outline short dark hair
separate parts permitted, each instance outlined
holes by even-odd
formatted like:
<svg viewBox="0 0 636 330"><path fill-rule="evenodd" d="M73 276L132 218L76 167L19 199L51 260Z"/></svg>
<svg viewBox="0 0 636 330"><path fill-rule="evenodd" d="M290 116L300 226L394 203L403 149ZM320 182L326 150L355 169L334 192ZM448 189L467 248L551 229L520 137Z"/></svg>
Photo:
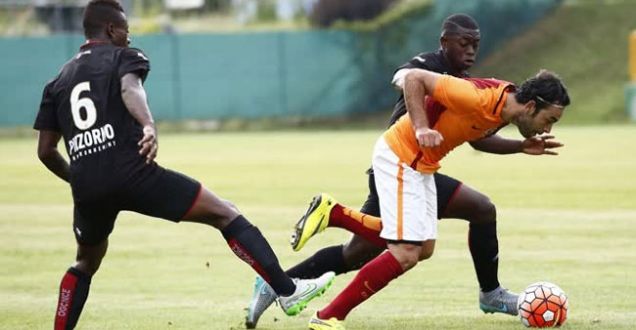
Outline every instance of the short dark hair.
<svg viewBox="0 0 636 330"><path fill-rule="evenodd" d="M533 99L537 104L536 109L538 111L551 105L566 107L570 104L570 98L566 87L559 76L552 72L545 70L541 70L538 74L533 77L526 80L517 90L515 96L515 100L523 105Z"/></svg>
<svg viewBox="0 0 636 330"><path fill-rule="evenodd" d="M466 14L458 13L460 14L454 14L449 16L443 21L442 26L442 35L458 34L462 34L463 31L468 30L479 31L479 26L476 20L472 17Z"/></svg>
<svg viewBox="0 0 636 330"><path fill-rule="evenodd" d="M86 7L84 11L83 22L84 33L87 38L91 38L101 33L107 24L121 21L121 13L124 13L124 10L119 2L115 0L91 0Z"/></svg>

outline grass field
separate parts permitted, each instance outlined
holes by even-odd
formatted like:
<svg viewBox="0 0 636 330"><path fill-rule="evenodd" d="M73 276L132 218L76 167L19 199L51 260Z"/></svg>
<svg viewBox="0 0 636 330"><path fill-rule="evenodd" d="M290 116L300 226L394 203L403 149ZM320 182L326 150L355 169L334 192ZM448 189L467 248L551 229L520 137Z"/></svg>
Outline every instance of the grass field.
<svg viewBox="0 0 636 330"><path fill-rule="evenodd" d="M463 146L446 160L442 172L459 178L490 196L498 206L500 242L500 277L504 285L516 291L537 280L557 282L569 295L571 310L565 329L633 329L636 325L636 150L636 126L592 126L588 127L559 127L554 131L566 145L559 157L503 156L479 154ZM162 135L159 162L197 178L222 196L235 202L269 239L286 268L325 245L343 242L349 235L333 228L310 242L303 252L293 253L287 244L291 227L316 192L329 191L343 203L358 207L366 195L366 178L364 174L378 130L359 131L331 131L192 134ZM110 250L92 284L90 296L78 326L83 329L242 329L244 309L251 294L254 273L230 253L218 231L193 224L177 225L124 212L111 238ZM68 187L48 173L35 157L35 139L1 138L0 147L0 329L51 329L59 279L74 257L74 243L71 228L71 201ZM477 285L466 243L467 224L456 220L442 220L436 254L352 312L347 322L348 329L522 329L519 319L503 315L485 315L477 308ZM303 329L314 310L326 304L353 276L349 274L339 277L331 291L296 318L286 317L278 307L267 310L260 323L262 329Z"/></svg>

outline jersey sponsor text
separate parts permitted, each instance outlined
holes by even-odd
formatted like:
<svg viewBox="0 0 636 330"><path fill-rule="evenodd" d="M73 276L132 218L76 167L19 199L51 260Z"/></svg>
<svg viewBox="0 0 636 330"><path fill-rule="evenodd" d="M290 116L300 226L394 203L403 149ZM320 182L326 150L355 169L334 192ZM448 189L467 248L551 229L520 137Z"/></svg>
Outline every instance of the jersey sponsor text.
<svg viewBox="0 0 636 330"><path fill-rule="evenodd" d="M116 144L114 140L115 134L112 125L107 124L100 127L79 133L69 140L69 154L72 160L74 160L85 155L100 152L113 146Z"/></svg>

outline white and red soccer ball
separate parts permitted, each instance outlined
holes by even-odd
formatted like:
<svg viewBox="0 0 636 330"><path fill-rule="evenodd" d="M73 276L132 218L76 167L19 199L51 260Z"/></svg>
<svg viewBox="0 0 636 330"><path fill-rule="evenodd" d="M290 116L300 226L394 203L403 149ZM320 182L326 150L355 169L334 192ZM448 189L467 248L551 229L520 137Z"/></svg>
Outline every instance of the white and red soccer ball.
<svg viewBox="0 0 636 330"><path fill-rule="evenodd" d="M520 293L517 304L521 321L527 327L534 327L538 328L551 327L557 327L563 325L567 319L568 305L568 298L562 289L553 283L545 282L536 282L528 286L524 291Z"/></svg>

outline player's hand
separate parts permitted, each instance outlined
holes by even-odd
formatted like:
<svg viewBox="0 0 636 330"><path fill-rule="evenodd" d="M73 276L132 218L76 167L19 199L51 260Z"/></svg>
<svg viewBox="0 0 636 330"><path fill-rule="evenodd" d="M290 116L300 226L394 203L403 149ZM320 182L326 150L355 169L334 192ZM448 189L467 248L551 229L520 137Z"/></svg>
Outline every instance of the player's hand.
<svg viewBox="0 0 636 330"><path fill-rule="evenodd" d="M562 143L553 140L555 137L551 135L543 135L541 136L535 136L525 139L522 143L522 152L526 154L533 155L558 155L558 153L551 149L562 147L563 145Z"/></svg>
<svg viewBox="0 0 636 330"><path fill-rule="evenodd" d="M143 135L142 139L138 142L138 146L140 146L139 154L146 157L146 163L149 164L156 158L158 150L158 144L156 131L153 125L147 125L143 127Z"/></svg>
<svg viewBox="0 0 636 330"><path fill-rule="evenodd" d="M439 146L444 139L442 135L437 131L427 127L422 128L417 128L415 132L416 137L418 144L422 147L434 147Z"/></svg>

